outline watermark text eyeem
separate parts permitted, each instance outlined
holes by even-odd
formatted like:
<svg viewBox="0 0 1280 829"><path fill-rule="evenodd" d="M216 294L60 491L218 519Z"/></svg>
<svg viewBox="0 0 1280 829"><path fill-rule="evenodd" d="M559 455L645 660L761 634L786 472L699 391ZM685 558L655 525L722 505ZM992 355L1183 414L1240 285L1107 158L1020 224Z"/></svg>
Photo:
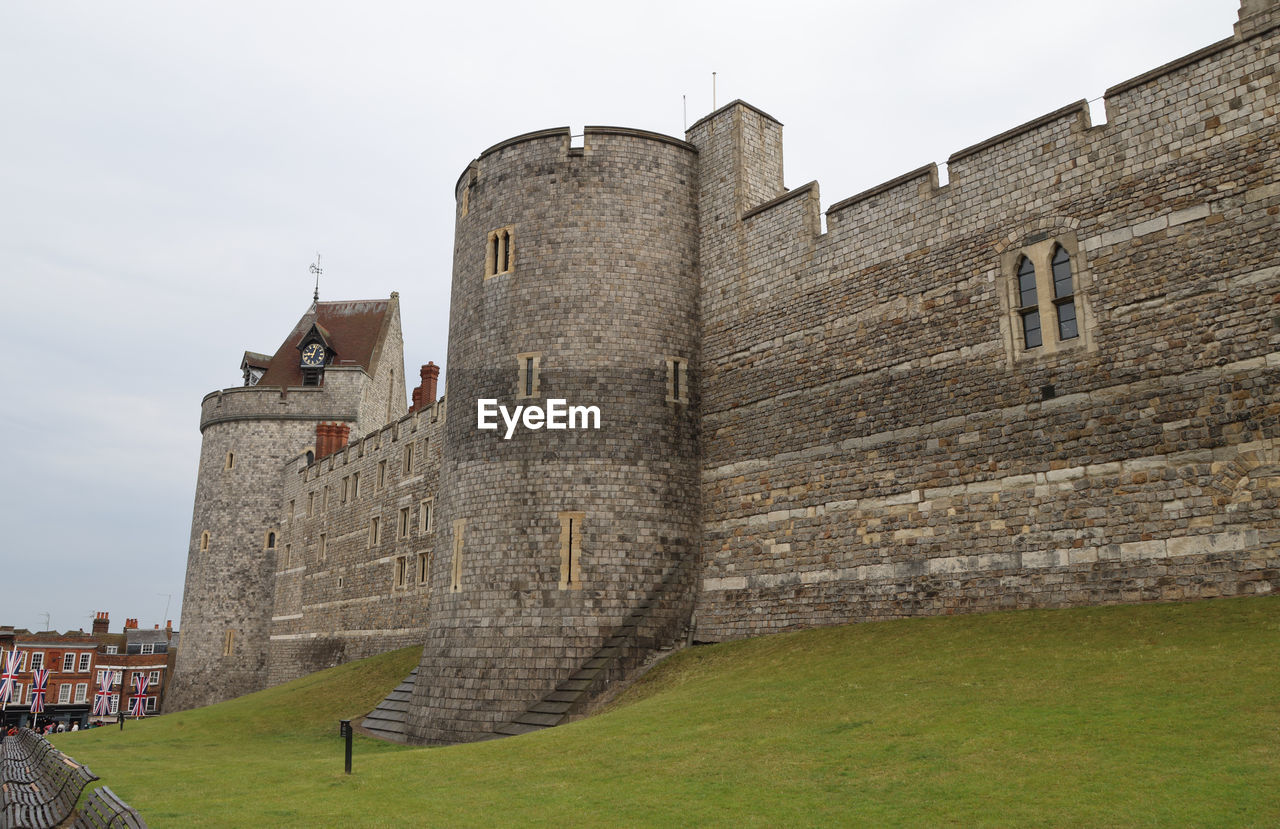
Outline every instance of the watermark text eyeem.
<svg viewBox="0 0 1280 829"><path fill-rule="evenodd" d="M550 430L579 429L600 429L601 411L597 406L568 406L566 399L552 398L547 399L545 409L539 405L517 406L512 410L504 405L499 405L497 399L483 398L477 400L477 428L481 430L499 430L498 415L507 427L503 439L509 441L519 423L527 429L536 430L543 428Z"/></svg>

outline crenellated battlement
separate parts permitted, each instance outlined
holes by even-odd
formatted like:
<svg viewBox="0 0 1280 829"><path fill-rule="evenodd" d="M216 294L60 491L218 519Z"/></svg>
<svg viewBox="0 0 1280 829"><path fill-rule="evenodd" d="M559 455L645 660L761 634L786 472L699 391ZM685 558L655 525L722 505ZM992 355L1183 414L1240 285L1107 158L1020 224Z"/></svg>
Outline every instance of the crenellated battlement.
<svg viewBox="0 0 1280 829"><path fill-rule="evenodd" d="M1087 102L1082 99L951 154L947 161L948 185L940 187L937 165L928 164L829 206L826 212L828 233L841 244L856 247L862 259L902 254L904 233L921 240L960 229L972 229L975 222L1005 221L1014 212L1030 212L1067 194L1106 186L1109 182L1208 148L1234 133L1244 133L1274 105L1275 62L1265 60L1276 39L1277 24L1273 21L1242 38L1229 38L1109 88L1104 96L1108 123L1093 127ZM773 232L766 222L788 202L786 194L747 208L742 219L752 217L754 232ZM810 226L807 215L799 220Z"/></svg>

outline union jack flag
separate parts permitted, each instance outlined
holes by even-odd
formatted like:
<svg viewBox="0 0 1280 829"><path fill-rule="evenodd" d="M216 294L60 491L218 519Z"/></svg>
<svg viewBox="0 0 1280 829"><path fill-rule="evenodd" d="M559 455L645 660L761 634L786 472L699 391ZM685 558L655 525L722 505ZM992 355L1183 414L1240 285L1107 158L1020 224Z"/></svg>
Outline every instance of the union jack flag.
<svg viewBox="0 0 1280 829"><path fill-rule="evenodd" d="M30 711L33 715L42 713L44 710L44 703L46 691L46 687L50 672L46 669L37 669L32 672L33 681L30 693Z"/></svg>
<svg viewBox="0 0 1280 829"><path fill-rule="evenodd" d="M145 717L145 703L147 699L145 694L149 684L149 679L147 675L143 673L135 673L133 685L134 683L136 694L131 703L131 716L138 718Z"/></svg>
<svg viewBox="0 0 1280 829"><path fill-rule="evenodd" d="M13 693L19 671L22 655L20 651L14 649L5 656L3 673L0 677L0 704L7 704Z"/></svg>
<svg viewBox="0 0 1280 829"><path fill-rule="evenodd" d="M99 690L95 694L95 698L92 711L93 715L103 717L108 716L110 709L111 688L113 683L114 676L114 672L110 670L104 670L103 675Z"/></svg>

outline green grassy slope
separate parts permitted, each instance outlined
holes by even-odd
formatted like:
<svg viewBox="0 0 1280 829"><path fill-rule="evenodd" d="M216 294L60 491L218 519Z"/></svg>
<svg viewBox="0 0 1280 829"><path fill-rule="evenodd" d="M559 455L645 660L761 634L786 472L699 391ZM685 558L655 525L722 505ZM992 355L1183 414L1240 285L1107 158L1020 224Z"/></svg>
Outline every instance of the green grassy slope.
<svg viewBox="0 0 1280 829"><path fill-rule="evenodd" d="M410 670L418 655L411 649L348 665L221 705L107 729L61 735L58 746L87 764L154 826L222 826L804 825L1280 825L1280 596L1203 602L906 620L818 630L688 650L663 662L603 715L523 737L453 747L412 749L356 737L355 775L344 776L337 719L362 714Z"/></svg>

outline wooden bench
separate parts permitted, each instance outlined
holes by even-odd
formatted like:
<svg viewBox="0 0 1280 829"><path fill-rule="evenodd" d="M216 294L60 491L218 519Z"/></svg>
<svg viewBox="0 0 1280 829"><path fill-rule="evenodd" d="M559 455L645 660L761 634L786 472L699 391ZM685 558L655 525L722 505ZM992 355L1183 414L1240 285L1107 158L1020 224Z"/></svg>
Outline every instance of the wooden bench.
<svg viewBox="0 0 1280 829"><path fill-rule="evenodd" d="M0 829L52 829L70 817L81 794L88 783L98 779L89 769L54 749L46 753L38 765L39 772L31 782L4 782L3 787L3 810L0 814Z"/></svg>
<svg viewBox="0 0 1280 829"><path fill-rule="evenodd" d="M72 825L77 829L146 829L146 825L136 810L126 804L108 788L104 786L95 790L80 808Z"/></svg>
<svg viewBox="0 0 1280 829"><path fill-rule="evenodd" d="M0 784L7 783L29 783L34 781L39 775L42 763L46 755L56 751L50 742L42 737L37 737L33 749L19 760L17 752L13 757L7 756L0 762Z"/></svg>
<svg viewBox="0 0 1280 829"><path fill-rule="evenodd" d="M6 736L3 743L4 749L2 760L7 761L13 760L18 761L27 759L33 751L48 745L48 741L31 729L21 728L16 736Z"/></svg>

